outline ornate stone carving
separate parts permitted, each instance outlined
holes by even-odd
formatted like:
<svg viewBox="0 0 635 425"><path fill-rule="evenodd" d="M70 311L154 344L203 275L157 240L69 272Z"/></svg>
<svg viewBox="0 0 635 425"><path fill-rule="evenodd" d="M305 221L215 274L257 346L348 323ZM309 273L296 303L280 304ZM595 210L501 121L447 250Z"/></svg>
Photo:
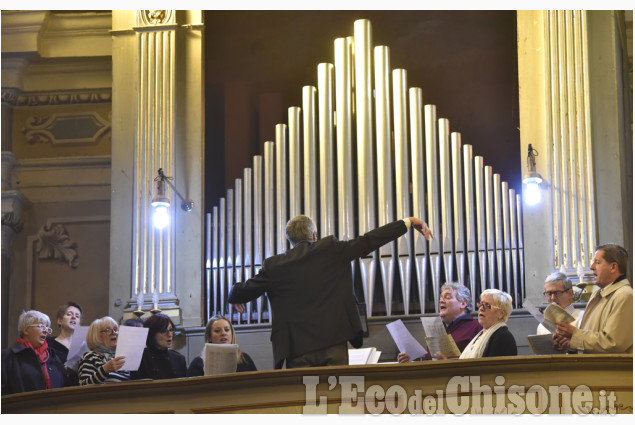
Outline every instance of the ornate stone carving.
<svg viewBox="0 0 635 425"><path fill-rule="evenodd" d="M144 10L139 12L138 18L141 25L146 26L158 26L163 25L174 24L173 16L174 16L173 10Z"/></svg>
<svg viewBox="0 0 635 425"><path fill-rule="evenodd" d="M41 228L37 235L38 239L36 242L36 250L39 259L43 260L48 259L52 259L67 262L71 268L76 268L79 264L78 255L76 249L76 242L72 241L63 225L59 224L46 225Z"/></svg>
<svg viewBox="0 0 635 425"><path fill-rule="evenodd" d="M15 233L19 233L23 228L23 222L20 216L12 211L7 213L3 213L1 218L1 222L2 226L9 226Z"/></svg>
<svg viewBox="0 0 635 425"><path fill-rule="evenodd" d="M95 112L91 112L83 114L54 114L49 117L28 117L26 125L22 130L26 137L26 141L31 144L40 143L62 144L75 143L92 143L97 142L104 133L110 130L110 123ZM69 128L72 128L72 134L69 134Z"/></svg>
<svg viewBox="0 0 635 425"><path fill-rule="evenodd" d="M17 90L13 89L2 89L2 102L7 103L13 106L39 106L56 105L79 104L87 104L110 103L112 100L112 90L92 91L63 92L53 93L21 93Z"/></svg>

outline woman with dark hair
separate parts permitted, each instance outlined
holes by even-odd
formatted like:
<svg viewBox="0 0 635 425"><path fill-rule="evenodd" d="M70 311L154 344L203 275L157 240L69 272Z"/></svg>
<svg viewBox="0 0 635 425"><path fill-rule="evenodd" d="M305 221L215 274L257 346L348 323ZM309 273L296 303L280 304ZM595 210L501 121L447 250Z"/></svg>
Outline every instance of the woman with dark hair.
<svg viewBox="0 0 635 425"><path fill-rule="evenodd" d="M33 310L29 310L20 315L18 323L19 337L15 345L2 351L2 382L1 391L2 395L63 387L66 383L67 377L64 367L57 357L54 351L49 350L46 338L52 331L50 327L50 319L46 314Z"/></svg>
<svg viewBox="0 0 635 425"><path fill-rule="evenodd" d="M60 331L59 335L57 337L47 336L47 342L49 346L49 349L55 351L62 364L66 362L73 335L76 328L80 325L81 319L83 313L81 305L73 301L69 301L59 307L56 316L57 321Z"/></svg>
<svg viewBox="0 0 635 425"><path fill-rule="evenodd" d="M161 314L156 314L145 320L144 327L148 328L148 332L146 344L140 365L139 370L132 374L133 379L142 379L146 378L155 379L163 379L180 378L186 376L187 368L185 357L180 353L171 349L175 332L175 327L172 321L168 316Z"/></svg>
<svg viewBox="0 0 635 425"><path fill-rule="evenodd" d="M235 331L230 321L222 315L214 315L207 323L205 331L205 342L216 344L236 344L236 336ZM255 364L249 355L238 349L238 362L236 372L257 371ZM204 361L202 356L197 356L191 363L187 373L188 377L204 376Z"/></svg>

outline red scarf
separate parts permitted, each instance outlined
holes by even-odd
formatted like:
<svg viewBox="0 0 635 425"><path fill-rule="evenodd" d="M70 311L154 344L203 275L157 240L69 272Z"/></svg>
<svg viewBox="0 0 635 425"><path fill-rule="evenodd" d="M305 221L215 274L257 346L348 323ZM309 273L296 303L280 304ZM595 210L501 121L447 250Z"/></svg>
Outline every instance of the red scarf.
<svg viewBox="0 0 635 425"><path fill-rule="evenodd" d="M45 389L51 389L51 383L50 378L47 367L47 362L49 358L48 345L46 340L40 347L36 348L33 347L30 342L22 338L18 338L16 341L25 347L30 348L35 352L39 359L45 383Z"/></svg>

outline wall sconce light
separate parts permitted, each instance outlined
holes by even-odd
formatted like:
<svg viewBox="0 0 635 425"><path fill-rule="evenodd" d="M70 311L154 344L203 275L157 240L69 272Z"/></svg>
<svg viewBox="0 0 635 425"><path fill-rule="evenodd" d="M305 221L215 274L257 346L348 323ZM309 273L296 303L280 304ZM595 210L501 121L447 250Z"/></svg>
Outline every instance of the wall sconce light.
<svg viewBox="0 0 635 425"><path fill-rule="evenodd" d="M535 157L538 156L538 152L529 143L528 148L527 165L528 171L523 178L523 182L526 186L524 194L525 201L529 205L535 205L539 203L541 199L540 185L543 180L542 176L536 172L536 166Z"/></svg>
<svg viewBox="0 0 635 425"><path fill-rule="evenodd" d="M158 168L158 175L154 180L156 183L156 192L152 199L151 205L154 209L153 219L153 223L156 228L161 229L165 228L169 223L170 219L169 214L170 200L167 198L165 184L167 183L170 187L178 196L182 200L181 208L185 211L191 211L194 205L193 201L185 199L171 182L173 178L166 176L163 172L162 168Z"/></svg>

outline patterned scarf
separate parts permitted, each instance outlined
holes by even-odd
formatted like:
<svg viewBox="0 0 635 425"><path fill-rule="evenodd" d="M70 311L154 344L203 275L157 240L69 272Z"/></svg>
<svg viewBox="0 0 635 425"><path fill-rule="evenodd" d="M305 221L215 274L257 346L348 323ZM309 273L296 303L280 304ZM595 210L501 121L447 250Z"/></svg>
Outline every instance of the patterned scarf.
<svg viewBox="0 0 635 425"><path fill-rule="evenodd" d="M45 341L40 347L36 348L33 347L30 342L22 338L18 338L17 342L27 348L31 348L35 352L38 357L44 378L45 384L45 389L51 389L51 383L50 378L47 367L47 362L49 358L48 343Z"/></svg>

